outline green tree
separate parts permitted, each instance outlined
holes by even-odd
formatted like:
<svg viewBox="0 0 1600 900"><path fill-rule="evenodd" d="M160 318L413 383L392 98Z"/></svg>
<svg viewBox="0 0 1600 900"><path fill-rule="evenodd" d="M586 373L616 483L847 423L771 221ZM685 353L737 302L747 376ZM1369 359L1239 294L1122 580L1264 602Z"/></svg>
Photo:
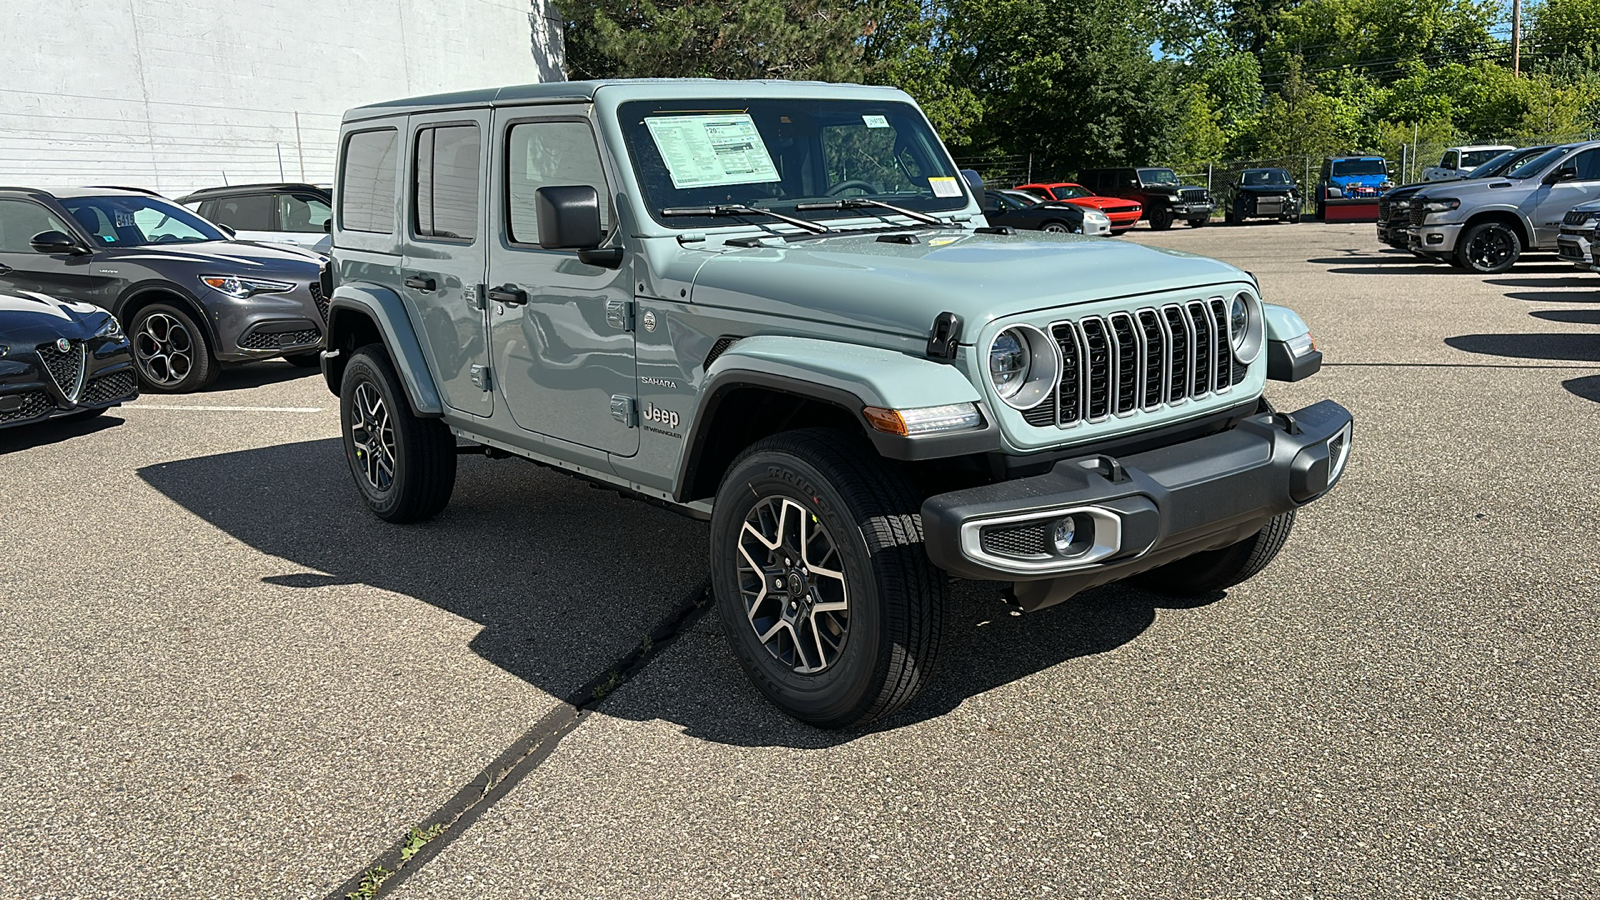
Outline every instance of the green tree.
<svg viewBox="0 0 1600 900"><path fill-rule="evenodd" d="M1600 57L1600 0L1544 0L1529 9L1529 24L1525 52L1532 66L1542 68L1555 60L1572 57L1585 59L1590 69L1595 68L1594 61Z"/></svg>
<svg viewBox="0 0 1600 900"><path fill-rule="evenodd" d="M1172 152L1168 161L1175 167L1183 171L1195 171L1221 158L1229 138L1221 126L1221 116L1213 107L1212 101L1202 85L1192 84L1180 89L1176 105L1177 121Z"/></svg>
<svg viewBox="0 0 1600 900"><path fill-rule="evenodd" d="M1385 84L1407 74L1409 62L1431 66L1482 59L1497 47L1491 32L1502 16L1495 0L1306 0L1278 14L1277 26L1265 48L1269 85L1283 73L1288 58L1301 57L1306 75L1321 83L1341 72L1357 72Z"/></svg>

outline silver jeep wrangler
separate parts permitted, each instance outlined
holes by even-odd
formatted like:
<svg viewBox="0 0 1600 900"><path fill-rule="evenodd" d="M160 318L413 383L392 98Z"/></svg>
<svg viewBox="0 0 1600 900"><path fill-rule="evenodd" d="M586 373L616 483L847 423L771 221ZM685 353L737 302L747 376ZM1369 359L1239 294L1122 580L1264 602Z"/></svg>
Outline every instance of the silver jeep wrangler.
<svg viewBox="0 0 1600 900"><path fill-rule="evenodd" d="M334 280L323 373L341 403L344 446L354 478L373 513L393 523L427 519L447 505L462 450L521 456L710 521L711 583L733 651L760 690L791 716L824 727L858 726L903 706L928 681L938 646L948 576L997 581L1013 608L1035 611L1096 585L1136 576L1151 589L1180 594L1213 593L1257 574L1284 545L1298 508L1324 495L1339 479L1351 452L1351 414L1331 400L1283 414L1261 399L1266 379L1300 380L1321 366L1306 326L1290 310L1263 304L1253 277L1219 261L1113 241L988 227L976 198L916 104L900 90L842 85L664 80L544 84L402 100L350 110L342 125L333 235Z"/></svg>

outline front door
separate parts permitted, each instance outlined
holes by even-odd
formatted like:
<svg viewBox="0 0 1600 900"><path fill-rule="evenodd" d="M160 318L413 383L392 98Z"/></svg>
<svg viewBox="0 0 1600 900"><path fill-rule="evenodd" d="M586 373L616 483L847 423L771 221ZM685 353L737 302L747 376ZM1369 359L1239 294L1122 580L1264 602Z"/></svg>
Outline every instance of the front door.
<svg viewBox="0 0 1600 900"><path fill-rule="evenodd" d="M580 110L550 110L531 117L525 110L497 110L495 147L505 155L495 161L495 211L499 221L489 267L491 341L495 373L504 405L518 428L622 456L634 455L639 441L632 404L636 395L635 348L631 311L632 292L628 262L617 269L585 264L574 250L544 250L539 244L535 194L540 187L582 185L594 186L601 197L602 224L608 243L618 239L608 180L592 127Z"/></svg>
<svg viewBox="0 0 1600 900"><path fill-rule="evenodd" d="M1537 247L1554 248L1562 220L1568 210L1582 203L1600 198L1600 147L1579 151L1557 167L1575 167L1576 178L1542 186L1534 194L1537 206L1531 217L1535 225Z"/></svg>
<svg viewBox="0 0 1600 900"><path fill-rule="evenodd" d="M488 110L469 110L411 116L408 140L403 262L401 292L438 371L441 391L449 407L481 417L493 412L493 397L487 371L486 312L481 292L486 263L486 188L482 174L487 171L489 122Z"/></svg>
<svg viewBox="0 0 1600 900"><path fill-rule="evenodd" d="M63 300L87 302L109 309L115 298L107 289L117 283L115 278L98 273L100 259L93 253L45 255L33 250L30 244L32 237L44 231L60 231L83 241L85 236L45 206L31 199L0 199L0 288L15 291L29 291L47 294Z"/></svg>

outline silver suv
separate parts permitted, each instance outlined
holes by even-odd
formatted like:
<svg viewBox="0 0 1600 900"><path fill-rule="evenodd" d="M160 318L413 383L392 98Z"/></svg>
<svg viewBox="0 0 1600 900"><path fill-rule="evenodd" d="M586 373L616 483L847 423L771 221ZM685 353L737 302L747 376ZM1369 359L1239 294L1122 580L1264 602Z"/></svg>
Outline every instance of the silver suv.
<svg viewBox="0 0 1600 900"><path fill-rule="evenodd" d="M1263 303L1254 277L1220 261L1107 240L994 227L919 108L900 90L814 83L657 81L544 84L398 101L348 111L342 128L332 256L337 272L323 372L340 401L347 465L369 509L388 522L418 521L444 509L454 486L459 443L524 457L710 522L710 579L732 649L759 689L790 715L826 727L858 725L896 709L917 693L934 666L949 576L1001 582L1014 609L1035 611L1097 585L1137 576L1152 590L1194 595L1233 586L1263 569L1287 540L1297 509L1332 489L1350 457L1352 417L1332 400L1277 413L1261 399L1266 379L1299 380L1321 365L1307 328L1290 310Z"/></svg>
<svg viewBox="0 0 1600 900"><path fill-rule="evenodd" d="M1556 250L1564 215L1575 206L1600 197L1600 141L1559 145L1498 177L1455 182L1428 188L1412 197L1410 250L1478 273L1491 274L1506 271L1528 250Z"/></svg>

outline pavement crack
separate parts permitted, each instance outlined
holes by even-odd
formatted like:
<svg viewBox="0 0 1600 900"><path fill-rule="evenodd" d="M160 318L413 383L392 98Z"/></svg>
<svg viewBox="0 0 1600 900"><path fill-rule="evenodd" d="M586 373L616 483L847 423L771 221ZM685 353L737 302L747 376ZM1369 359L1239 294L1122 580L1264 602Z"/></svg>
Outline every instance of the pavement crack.
<svg viewBox="0 0 1600 900"><path fill-rule="evenodd" d="M442 806L407 830L406 835L328 895L326 900L375 900L387 894L437 855L521 781L550 757L562 739L576 729L606 698L644 668L710 607L711 596L709 582L703 582L650 630L639 643L610 666L587 681L504 750Z"/></svg>

